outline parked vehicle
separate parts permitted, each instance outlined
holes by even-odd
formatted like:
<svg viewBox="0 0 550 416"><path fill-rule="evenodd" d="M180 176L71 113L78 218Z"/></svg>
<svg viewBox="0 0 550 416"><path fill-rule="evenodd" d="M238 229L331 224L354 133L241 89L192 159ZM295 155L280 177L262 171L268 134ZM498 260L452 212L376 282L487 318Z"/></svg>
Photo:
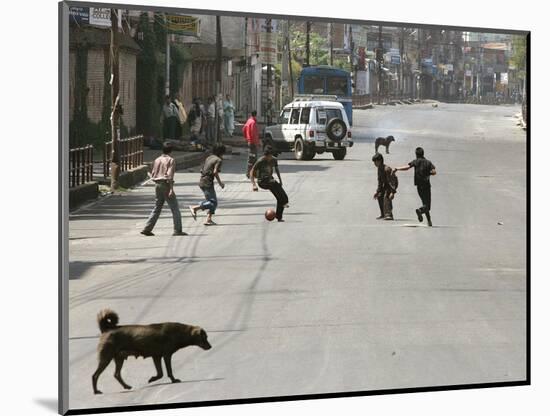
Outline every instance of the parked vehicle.
<svg viewBox="0 0 550 416"><path fill-rule="evenodd" d="M352 112L352 83L350 73L342 69L325 65L317 66L307 67L302 70L298 79L298 94L304 94L327 95L335 95L338 101L344 106L350 126L353 125Z"/></svg>
<svg viewBox="0 0 550 416"><path fill-rule="evenodd" d="M353 147L351 129L346 112L342 104L338 102L336 96L297 95L294 100L283 108L278 119L278 123L265 128L262 141L264 146L271 145L276 153L287 152L294 152L296 160L312 160L318 153L331 152L335 160L344 160L348 147Z"/></svg>

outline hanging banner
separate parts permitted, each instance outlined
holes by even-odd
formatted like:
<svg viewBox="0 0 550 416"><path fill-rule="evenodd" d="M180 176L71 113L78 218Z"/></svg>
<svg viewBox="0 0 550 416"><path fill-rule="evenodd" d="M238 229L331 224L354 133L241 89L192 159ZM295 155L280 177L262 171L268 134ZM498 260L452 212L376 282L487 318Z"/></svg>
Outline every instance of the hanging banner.
<svg viewBox="0 0 550 416"><path fill-rule="evenodd" d="M191 16L177 15L166 15L166 28L169 33L182 35L189 36L199 36L200 32L200 19Z"/></svg>
<svg viewBox="0 0 550 416"><path fill-rule="evenodd" d="M273 65L277 64L277 37L275 33L269 33L261 32L259 38L260 43L259 47L260 61L263 64L268 64Z"/></svg>

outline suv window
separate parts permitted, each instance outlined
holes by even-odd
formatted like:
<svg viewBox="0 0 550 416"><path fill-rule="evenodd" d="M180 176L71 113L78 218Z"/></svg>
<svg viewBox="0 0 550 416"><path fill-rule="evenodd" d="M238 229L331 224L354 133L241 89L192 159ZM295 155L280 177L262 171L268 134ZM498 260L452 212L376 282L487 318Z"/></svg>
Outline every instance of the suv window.
<svg viewBox="0 0 550 416"><path fill-rule="evenodd" d="M340 109L328 108L319 108L317 111L317 123L320 125L326 125L327 121L332 119L335 118L343 119L342 114Z"/></svg>
<svg viewBox="0 0 550 416"><path fill-rule="evenodd" d="M294 109L292 109L292 111L290 119L290 124L298 124L299 120L300 109L298 108Z"/></svg>
<svg viewBox="0 0 550 416"><path fill-rule="evenodd" d="M287 109L282 111L279 120L279 124L288 124L289 119L291 110L289 109Z"/></svg>
<svg viewBox="0 0 550 416"><path fill-rule="evenodd" d="M310 107L305 107L307 108L302 108L302 110L300 118L300 124L309 124L311 109Z"/></svg>

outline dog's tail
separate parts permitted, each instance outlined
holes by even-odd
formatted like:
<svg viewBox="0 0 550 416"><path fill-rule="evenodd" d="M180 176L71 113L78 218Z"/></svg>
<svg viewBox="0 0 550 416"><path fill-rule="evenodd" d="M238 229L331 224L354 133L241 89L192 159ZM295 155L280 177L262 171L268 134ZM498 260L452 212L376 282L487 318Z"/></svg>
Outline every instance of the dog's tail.
<svg viewBox="0 0 550 416"><path fill-rule="evenodd" d="M109 331L116 328L119 321L119 317L118 317L117 313L109 309L105 309L100 311L97 317L99 328L102 333Z"/></svg>

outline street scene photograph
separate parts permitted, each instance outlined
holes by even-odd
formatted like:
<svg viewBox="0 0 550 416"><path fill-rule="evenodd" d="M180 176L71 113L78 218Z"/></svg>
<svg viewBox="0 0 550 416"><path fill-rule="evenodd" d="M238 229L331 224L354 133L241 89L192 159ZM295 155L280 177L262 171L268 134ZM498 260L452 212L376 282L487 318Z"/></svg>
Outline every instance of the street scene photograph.
<svg viewBox="0 0 550 416"><path fill-rule="evenodd" d="M271 398L480 385L516 385L528 379L528 91L528 32L367 21L209 12L80 7L70 1L65 11L68 38L66 78L68 164L65 178L68 191L68 291L64 310L68 311L68 408L73 410Z"/></svg>

